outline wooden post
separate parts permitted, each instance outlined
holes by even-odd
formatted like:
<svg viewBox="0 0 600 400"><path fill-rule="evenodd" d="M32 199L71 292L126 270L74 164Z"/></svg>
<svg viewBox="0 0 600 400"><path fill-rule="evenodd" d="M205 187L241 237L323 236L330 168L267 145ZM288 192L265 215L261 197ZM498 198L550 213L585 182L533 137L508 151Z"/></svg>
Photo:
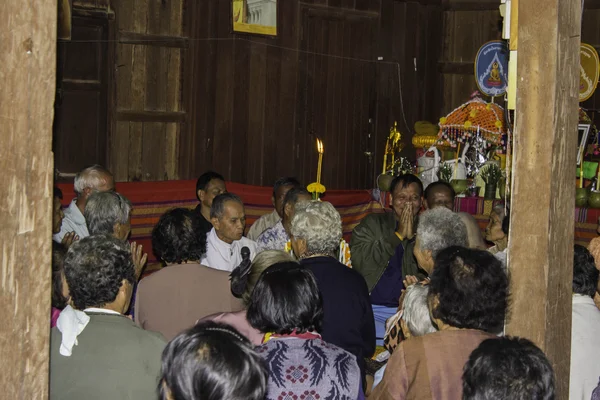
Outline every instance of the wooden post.
<svg viewBox="0 0 600 400"><path fill-rule="evenodd" d="M512 194L511 229L509 240L509 263L512 291L512 309L506 333L530 338L545 351L554 366L557 382L558 399L568 399L571 332L571 316L575 175L578 110L579 53L581 22L581 0L545 0L543 4L536 0L519 0L518 20L519 54L517 64L517 91L514 166L515 176Z"/></svg>
<svg viewBox="0 0 600 400"><path fill-rule="evenodd" d="M11 0L0 3L0 86L0 169L2 173L0 180L0 213L2 222L0 226L0 348L0 377L1 397L7 399L45 399L48 395L48 375L51 268L51 227L52 177L53 160L51 151L53 108L55 93L56 39L57 25L57 2L48 0Z"/></svg>

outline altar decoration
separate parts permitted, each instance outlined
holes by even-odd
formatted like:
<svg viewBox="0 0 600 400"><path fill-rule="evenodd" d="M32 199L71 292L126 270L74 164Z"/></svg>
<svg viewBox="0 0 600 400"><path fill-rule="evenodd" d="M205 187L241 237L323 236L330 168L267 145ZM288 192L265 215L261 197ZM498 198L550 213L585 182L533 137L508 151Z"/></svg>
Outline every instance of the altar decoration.
<svg viewBox="0 0 600 400"><path fill-rule="evenodd" d="M481 178L485 184L484 198L488 200L496 199L496 190L499 183L502 178L502 172L499 166L494 163L490 163L481 169L480 174Z"/></svg>
<svg viewBox="0 0 600 400"><path fill-rule="evenodd" d="M501 96L505 94L508 86L508 57L509 51L507 42L502 40L496 40L484 44L479 50L477 54L474 67L475 71L475 77L479 90L486 95L492 97Z"/></svg>
<svg viewBox="0 0 600 400"><path fill-rule="evenodd" d="M447 143L456 149L456 158L457 167L461 166L458 160L462 160L468 178L476 178L481 167L488 161L500 154L506 153L508 138L504 121L504 109L497 104L484 102L476 93L471 100L458 107L445 117L441 118L439 123L438 144L443 145Z"/></svg>
<svg viewBox="0 0 600 400"><path fill-rule="evenodd" d="M579 97L579 101L582 102L588 100L593 94L597 87L600 75L600 61L598 53L594 47L588 44L581 43L580 48L580 76Z"/></svg>
<svg viewBox="0 0 600 400"><path fill-rule="evenodd" d="M426 121L417 121L414 126L415 132L412 139L412 143L415 148L428 149L438 143L438 133L439 129L436 125L430 122Z"/></svg>
<svg viewBox="0 0 600 400"><path fill-rule="evenodd" d="M382 174L386 174L389 170L393 172L397 165L397 163L401 163L401 159L396 160L396 154L402 151L404 145L401 140L402 136L400 131L397 128L397 122L394 122L394 126L390 129L390 133L386 141L382 170Z"/></svg>
<svg viewBox="0 0 600 400"><path fill-rule="evenodd" d="M321 183L322 163L324 151L324 146L322 141L317 138L318 163L317 168L317 173L316 182L311 183L307 187L308 192L312 193L313 199L318 200L321 194L325 193L326 187L323 185Z"/></svg>

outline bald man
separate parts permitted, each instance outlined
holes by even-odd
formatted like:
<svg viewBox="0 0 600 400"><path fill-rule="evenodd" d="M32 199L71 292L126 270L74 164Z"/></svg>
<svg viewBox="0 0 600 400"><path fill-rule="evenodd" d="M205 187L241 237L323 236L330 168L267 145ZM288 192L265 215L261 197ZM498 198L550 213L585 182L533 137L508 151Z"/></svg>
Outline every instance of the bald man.
<svg viewBox="0 0 600 400"><path fill-rule="evenodd" d="M426 209L432 209L438 207L444 207L454 211L455 192L451 185L443 181L437 181L429 185L424 192L425 202ZM462 212L456 213L460 216L467 229L469 248L486 250L487 248L480 229L474 217L468 213Z"/></svg>

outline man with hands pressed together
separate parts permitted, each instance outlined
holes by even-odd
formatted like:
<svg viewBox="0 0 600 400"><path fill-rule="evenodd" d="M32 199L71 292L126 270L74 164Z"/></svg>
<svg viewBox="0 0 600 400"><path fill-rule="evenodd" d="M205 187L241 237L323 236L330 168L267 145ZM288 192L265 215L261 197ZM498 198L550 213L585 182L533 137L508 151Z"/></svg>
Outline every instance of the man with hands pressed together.
<svg viewBox="0 0 600 400"><path fill-rule="evenodd" d="M364 277L368 285L376 321L377 337L382 338L385 331L385 320L396 312L400 295L403 288L403 280L408 276L416 276L421 279L426 275L419 270L414 254L414 239L418 217L423 201L423 186L421 181L414 175L407 174L395 177L390 186L392 212L378 213L369 215L354 229L351 240L351 245L353 267Z"/></svg>

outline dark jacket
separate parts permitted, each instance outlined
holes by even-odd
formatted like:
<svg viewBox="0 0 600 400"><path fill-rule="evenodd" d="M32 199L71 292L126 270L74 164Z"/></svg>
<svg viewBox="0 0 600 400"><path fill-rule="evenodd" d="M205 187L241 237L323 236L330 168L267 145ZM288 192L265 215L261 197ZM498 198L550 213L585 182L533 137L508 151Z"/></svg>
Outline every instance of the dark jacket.
<svg viewBox="0 0 600 400"><path fill-rule="evenodd" d="M198 204L196 208L193 211L195 215L196 219L196 231L204 233L204 237L205 236L212 230L213 226L211 222L207 220L206 219L202 214L201 211L202 204Z"/></svg>
<svg viewBox="0 0 600 400"><path fill-rule="evenodd" d="M369 298L368 290L364 280L356 271L342 264L332 257L315 257L302 260L301 264L310 269L314 274L323 299L324 319L321 334L324 340L337 346L355 355L359 366L364 373L364 358L372 356L375 350L375 327L373 313Z"/></svg>
<svg viewBox="0 0 600 400"><path fill-rule="evenodd" d="M397 222L393 212L387 212L367 215L353 231L350 244L353 268L363 276L367 284L370 293L373 289L385 271L391 258L395 253L397 245L403 246L402 273L402 280L408 275L422 276L414 255L414 243L408 240L401 241L395 232Z"/></svg>

